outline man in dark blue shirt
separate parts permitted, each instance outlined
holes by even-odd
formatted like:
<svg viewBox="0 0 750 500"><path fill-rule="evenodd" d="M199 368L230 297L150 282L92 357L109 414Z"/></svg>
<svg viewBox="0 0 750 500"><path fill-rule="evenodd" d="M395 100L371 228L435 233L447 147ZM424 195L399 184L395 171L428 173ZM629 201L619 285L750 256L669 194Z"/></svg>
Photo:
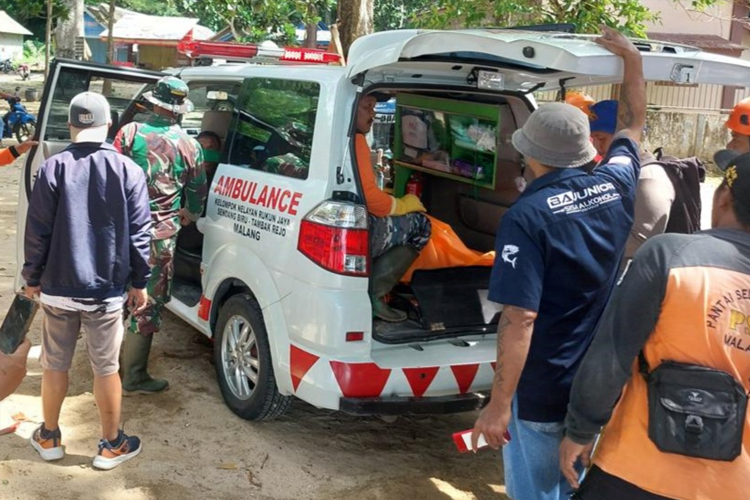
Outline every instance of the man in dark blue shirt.
<svg viewBox="0 0 750 500"><path fill-rule="evenodd" d="M590 174L579 168L592 161L597 153L589 141L589 119L579 109L564 103L547 104L536 111L513 137L514 147L521 153L536 178L502 219L496 242L497 257L490 284L489 299L504 305L498 329L498 353L491 400L478 419L472 437L476 441L481 434L494 448L503 447L507 494L515 500L567 500L571 490L558 468L557 451L563 436L563 423L574 374L591 340L592 334L610 293L633 219L635 190L640 168L638 144L645 124L646 104L641 55L631 42L617 31L606 28L597 42L624 60L624 75L618 115L618 132L603 162ZM506 431L514 438L508 443Z"/></svg>

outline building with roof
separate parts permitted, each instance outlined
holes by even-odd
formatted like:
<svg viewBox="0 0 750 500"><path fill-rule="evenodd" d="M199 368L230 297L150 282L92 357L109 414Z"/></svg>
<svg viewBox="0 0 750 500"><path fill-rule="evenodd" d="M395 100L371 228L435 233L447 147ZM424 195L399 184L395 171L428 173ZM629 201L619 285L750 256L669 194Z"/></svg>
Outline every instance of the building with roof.
<svg viewBox="0 0 750 500"><path fill-rule="evenodd" d="M14 60L23 56L23 50L24 36L31 36L32 33L12 18L4 11L0 11L0 60L10 59Z"/></svg>
<svg viewBox="0 0 750 500"><path fill-rule="evenodd" d="M158 70L170 67L189 65L189 60L177 51L177 45L182 39L209 40L215 34L212 30L198 24L198 19L190 18L153 16L136 13L127 13L117 20L113 27L113 38L118 49L116 60L121 64L132 65L149 69ZM106 43L108 32L107 28L99 35L99 39Z"/></svg>
<svg viewBox="0 0 750 500"><path fill-rule="evenodd" d="M707 52L746 59L750 59L750 33L748 33L748 6L745 0L722 0L704 9L693 8L687 4L677 3L671 0L643 0L643 5L660 14L660 19L648 26L647 31L650 39L693 46ZM741 99L747 96L747 90L732 87L706 86L699 88L669 88L669 84L653 85L652 94L656 102L687 103L685 107L709 109L728 109Z"/></svg>
<svg viewBox="0 0 750 500"><path fill-rule="evenodd" d="M89 51L91 61L99 63L106 63L107 40L101 38L101 34L107 30L109 14L109 5L104 3L97 5L89 5L84 8L84 39ZM114 58L114 62L128 62L129 46L126 44L121 44L115 43ZM133 11L115 6L114 18L116 22L127 14L139 14Z"/></svg>
<svg viewBox="0 0 750 500"><path fill-rule="evenodd" d="M720 36L712 34L676 33L667 33L652 31L648 31L648 37L649 39L667 42L675 44L688 45L701 49L702 51L720 54L733 57L741 57L745 48L741 45L732 42Z"/></svg>

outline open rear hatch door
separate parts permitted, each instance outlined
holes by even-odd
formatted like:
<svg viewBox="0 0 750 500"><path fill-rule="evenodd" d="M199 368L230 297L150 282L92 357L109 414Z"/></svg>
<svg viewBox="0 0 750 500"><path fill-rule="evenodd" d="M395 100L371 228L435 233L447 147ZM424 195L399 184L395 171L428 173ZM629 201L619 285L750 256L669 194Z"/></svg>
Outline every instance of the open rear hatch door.
<svg viewBox="0 0 750 500"><path fill-rule="evenodd" d="M403 88L407 86L438 89L459 94L471 89L484 88L499 92L528 93L537 90L553 90L562 87L577 87L621 82L623 72L623 60L596 43L594 36L588 36L508 30L424 31L405 30L375 34L356 40L350 49L347 76L359 85L377 84L384 87ZM398 324L374 323L374 338L382 343L415 342L476 334L494 333L498 314L486 297L490 268L467 269L457 268L424 271L413 279L409 290L402 291L407 300L395 307L409 312L409 320ZM679 84L717 84L745 86L750 82L750 62L709 53L690 47L651 42L637 41L643 56L645 77L653 81L669 81ZM501 85L482 87L480 70L503 75L493 82Z"/></svg>
<svg viewBox="0 0 750 500"><path fill-rule="evenodd" d="M460 87L477 87L475 70L488 69L502 74L502 84L492 88L512 92L525 92L556 89L563 85L570 87L617 83L622 80L623 66L622 59L595 43L596 36L511 30L476 29L472 30L440 31L406 30L378 33L357 39L350 49L348 72L350 79L365 73L367 82L443 84ZM704 52L692 47L638 39L636 44L643 53L645 79L653 81L669 81L679 84L718 84L745 87L750 81L750 61Z"/></svg>

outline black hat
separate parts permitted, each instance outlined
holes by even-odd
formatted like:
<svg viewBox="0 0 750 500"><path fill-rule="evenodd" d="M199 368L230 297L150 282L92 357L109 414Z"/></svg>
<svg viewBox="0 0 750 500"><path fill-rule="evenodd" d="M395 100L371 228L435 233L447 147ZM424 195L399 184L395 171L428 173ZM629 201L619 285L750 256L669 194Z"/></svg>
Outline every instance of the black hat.
<svg viewBox="0 0 750 500"><path fill-rule="evenodd" d="M389 94L381 92L374 92L367 94L368 96L375 97L377 102L386 102L390 100L393 96Z"/></svg>
<svg viewBox="0 0 750 500"><path fill-rule="evenodd" d="M735 151L725 149L717 152L714 156L714 160L717 165L724 173L724 180L735 198L735 202L738 202L750 213L750 153L739 153Z"/></svg>

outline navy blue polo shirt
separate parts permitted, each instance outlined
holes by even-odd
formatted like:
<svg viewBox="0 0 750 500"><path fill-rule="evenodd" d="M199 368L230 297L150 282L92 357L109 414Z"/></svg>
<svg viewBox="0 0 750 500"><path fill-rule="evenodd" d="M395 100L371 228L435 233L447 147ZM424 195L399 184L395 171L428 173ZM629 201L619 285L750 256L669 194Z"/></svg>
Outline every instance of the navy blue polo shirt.
<svg viewBox="0 0 750 500"><path fill-rule="evenodd" d="M623 136L616 138L604 160L590 175L580 169L558 169L533 181L503 217L496 237L496 257L490 282L489 300L538 312L529 352L516 392L520 419L541 422L563 421L575 372L592 338L595 327L608 299L633 221L635 191L640 169L638 145L633 141Z"/></svg>

